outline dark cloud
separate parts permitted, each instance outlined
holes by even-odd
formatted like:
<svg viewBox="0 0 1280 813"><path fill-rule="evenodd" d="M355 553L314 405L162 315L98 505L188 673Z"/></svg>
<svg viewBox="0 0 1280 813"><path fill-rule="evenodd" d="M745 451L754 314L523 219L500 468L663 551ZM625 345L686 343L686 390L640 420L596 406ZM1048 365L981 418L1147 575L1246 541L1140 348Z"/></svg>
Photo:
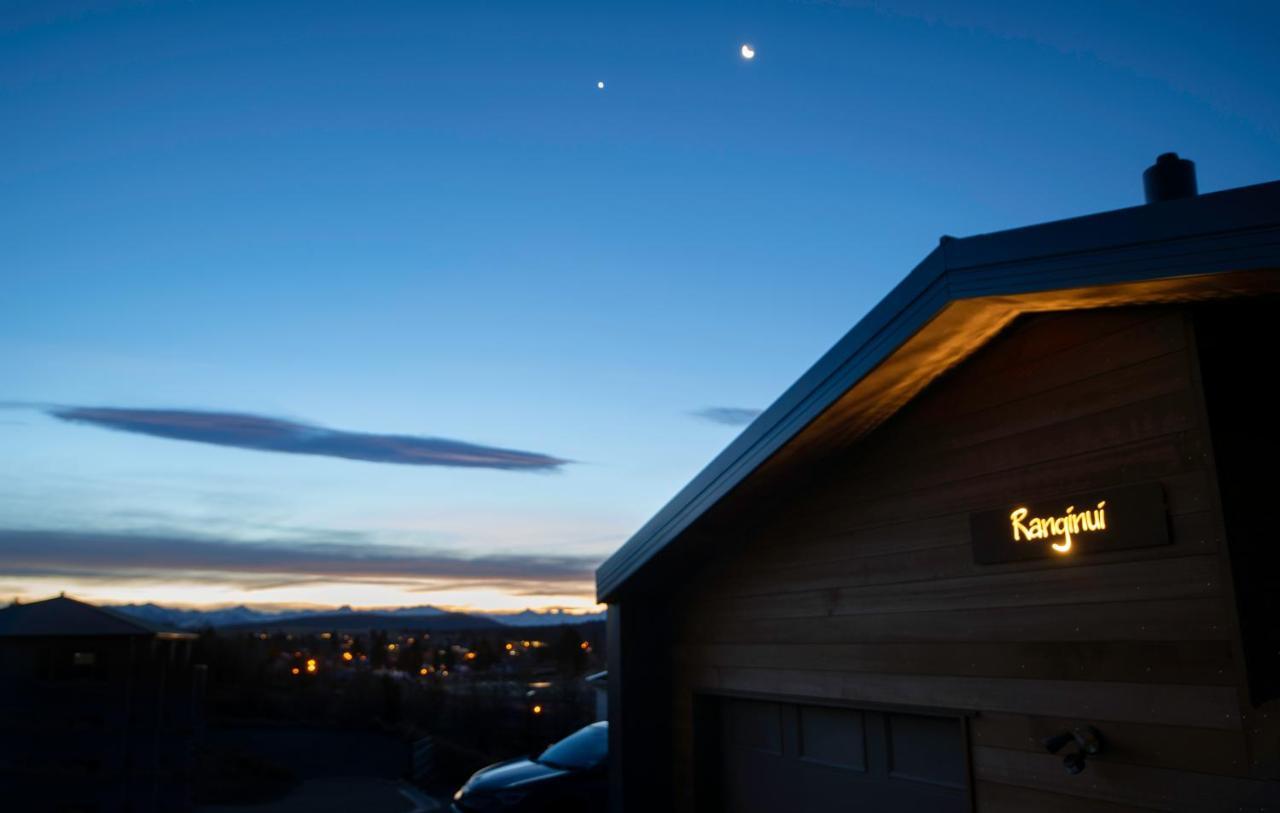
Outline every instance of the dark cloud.
<svg viewBox="0 0 1280 813"><path fill-rule="evenodd" d="M375 544L312 544L281 540L262 542L237 542L189 536L10 529L0 529L0 576L99 578L114 581L164 581L178 578L236 584L255 589L300 583L343 581L397 583L438 590L441 585L496 585L538 589L542 586L590 583L599 558L563 555L499 554L471 557L450 551L420 551L412 548Z"/></svg>
<svg viewBox="0 0 1280 813"><path fill-rule="evenodd" d="M570 461L544 454L485 446L447 439L404 435L388 435L343 431L250 414L191 410L94 407L48 407L47 414L65 421L89 424L104 428L159 437L262 451L325 456L381 463L516 470L556 470Z"/></svg>
<svg viewBox="0 0 1280 813"><path fill-rule="evenodd" d="M709 407L690 413L696 417L721 424L735 426L741 426L751 423L763 410L748 408L726 407Z"/></svg>

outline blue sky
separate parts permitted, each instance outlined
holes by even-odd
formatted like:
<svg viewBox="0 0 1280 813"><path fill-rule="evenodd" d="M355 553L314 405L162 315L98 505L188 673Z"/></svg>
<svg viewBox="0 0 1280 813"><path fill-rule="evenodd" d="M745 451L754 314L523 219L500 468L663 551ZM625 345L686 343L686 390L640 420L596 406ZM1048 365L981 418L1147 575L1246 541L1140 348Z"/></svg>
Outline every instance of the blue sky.
<svg viewBox="0 0 1280 813"><path fill-rule="evenodd" d="M0 595L41 596L63 589L92 599L179 603L438 604L489 609L592 605L591 571L741 429L725 416L766 406L936 244L939 234L966 235L1140 203L1140 170L1167 149L1197 160L1202 191L1280 178L1280 12L1274 4L1128 3L1015 4L887 3L554 3L0 2L0 401ZM525 468L441 465L439 439L571 462ZM281 441L226 443L244 420L265 420ZM389 446L422 462L379 462Z"/></svg>

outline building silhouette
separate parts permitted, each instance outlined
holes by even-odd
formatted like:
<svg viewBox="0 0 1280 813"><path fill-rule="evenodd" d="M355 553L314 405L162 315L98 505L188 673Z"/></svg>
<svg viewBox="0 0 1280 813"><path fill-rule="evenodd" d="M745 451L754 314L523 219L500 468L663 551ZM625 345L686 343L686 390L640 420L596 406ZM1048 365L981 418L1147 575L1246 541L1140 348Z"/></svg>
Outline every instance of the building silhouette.
<svg viewBox="0 0 1280 813"><path fill-rule="evenodd" d="M195 634L167 630L64 596L27 604L16 604L0 611L0 798L3 809L99 813L189 810L194 746L200 733L205 668L190 663Z"/></svg>

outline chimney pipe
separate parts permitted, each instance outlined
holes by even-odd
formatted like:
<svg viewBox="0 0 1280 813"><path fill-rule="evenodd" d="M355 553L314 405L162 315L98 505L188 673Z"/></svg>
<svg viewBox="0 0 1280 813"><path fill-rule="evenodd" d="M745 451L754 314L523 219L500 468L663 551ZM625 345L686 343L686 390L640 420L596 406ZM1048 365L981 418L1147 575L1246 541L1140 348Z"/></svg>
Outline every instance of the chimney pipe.
<svg viewBox="0 0 1280 813"><path fill-rule="evenodd" d="M1198 192L1194 162L1179 157L1175 152L1160 154L1153 165L1143 172L1143 185L1147 204L1196 196Z"/></svg>

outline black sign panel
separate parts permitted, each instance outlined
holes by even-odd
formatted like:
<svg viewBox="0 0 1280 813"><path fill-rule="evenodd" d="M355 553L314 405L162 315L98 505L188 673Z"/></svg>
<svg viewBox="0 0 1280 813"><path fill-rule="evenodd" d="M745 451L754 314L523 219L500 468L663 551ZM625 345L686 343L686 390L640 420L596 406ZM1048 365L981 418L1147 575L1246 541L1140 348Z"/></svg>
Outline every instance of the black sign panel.
<svg viewBox="0 0 1280 813"><path fill-rule="evenodd" d="M1170 543L1163 490L1158 483L1113 488L1081 495L1028 502L1013 502L1004 507L970 515L974 561L985 564L1046 558L1069 559L1101 551L1160 545Z"/></svg>

